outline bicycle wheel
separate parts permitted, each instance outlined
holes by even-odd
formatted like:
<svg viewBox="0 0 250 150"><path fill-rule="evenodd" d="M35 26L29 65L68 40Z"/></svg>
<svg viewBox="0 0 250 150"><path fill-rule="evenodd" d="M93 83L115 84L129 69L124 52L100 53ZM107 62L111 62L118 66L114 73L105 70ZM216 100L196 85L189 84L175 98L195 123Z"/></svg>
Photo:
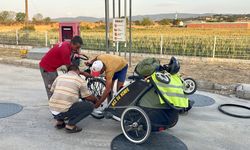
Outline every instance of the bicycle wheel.
<svg viewBox="0 0 250 150"><path fill-rule="evenodd" d="M90 78L92 79L88 79L88 81L87 86L89 90L92 94L93 95L96 97L98 97L102 96L103 93L105 89L106 84L104 80L100 78ZM93 117L97 119L103 119L104 117L103 112L105 108L106 108L108 104L108 100L106 99L101 105L99 108L94 109L94 110L91 115Z"/></svg>

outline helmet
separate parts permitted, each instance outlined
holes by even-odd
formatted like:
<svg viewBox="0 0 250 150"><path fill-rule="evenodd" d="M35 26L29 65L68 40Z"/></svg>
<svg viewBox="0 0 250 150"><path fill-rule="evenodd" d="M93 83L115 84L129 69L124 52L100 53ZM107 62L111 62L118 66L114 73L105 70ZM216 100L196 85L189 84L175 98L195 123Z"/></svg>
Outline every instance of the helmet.
<svg viewBox="0 0 250 150"><path fill-rule="evenodd" d="M178 60L174 57L173 56L170 60L170 62L168 66L168 72L173 75L174 74L178 73L180 69L180 65Z"/></svg>
<svg viewBox="0 0 250 150"><path fill-rule="evenodd" d="M100 71L101 71L104 65L103 65L102 61L98 60L96 61L92 64L91 71L92 76L96 77L100 75Z"/></svg>

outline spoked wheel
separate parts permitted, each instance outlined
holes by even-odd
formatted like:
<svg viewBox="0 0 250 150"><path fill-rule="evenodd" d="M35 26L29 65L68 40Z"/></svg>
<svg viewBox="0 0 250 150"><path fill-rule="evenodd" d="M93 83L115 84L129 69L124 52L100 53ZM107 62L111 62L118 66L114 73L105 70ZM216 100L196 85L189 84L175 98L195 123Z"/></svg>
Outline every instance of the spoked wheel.
<svg viewBox="0 0 250 150"><path fill-rule="evenodd" d="M195 80L191 78L185 78L184 81L184 85L185 85L184 89L184 93L187 95L191 95L195 93L197 89L197 85Z"/></svg>
<svg viewBox="0 0 250 150"><path fill-rule="evenodd" d="M87 85L89 90L92 94L93 95L96 97L100 97L103 93L105 89L106 83L105 85L105 81L99 78L90 78L92 79L88 79L88 81ZM108 100L105 100L101 105L99 108L95 109L94 110L91 115L93 115L91 116L97 119L103 119L104 117L103 112L105 108L106 108L108 104Z"/></svg>
<svg viewBox="0 0 250 150"><path fill-rule="evenodd" d="M88 81L87 86L90 91L92 94L93 95L97 97L102 95L105 89L106 84L104 80L99 78L92 78L88 79Z"/></svg>
<svg viewBox="0 0 250 150"><path fill-rule="evenodd" d="M149 118L145 112L145 111L138 107L134 106L135 107L130 107L125 110L124 111L121 118L121 126L123 133L128 140L136 144L140 144L145 142L148 138L150 136L151 130L151 123L149 119Z"/></svg>

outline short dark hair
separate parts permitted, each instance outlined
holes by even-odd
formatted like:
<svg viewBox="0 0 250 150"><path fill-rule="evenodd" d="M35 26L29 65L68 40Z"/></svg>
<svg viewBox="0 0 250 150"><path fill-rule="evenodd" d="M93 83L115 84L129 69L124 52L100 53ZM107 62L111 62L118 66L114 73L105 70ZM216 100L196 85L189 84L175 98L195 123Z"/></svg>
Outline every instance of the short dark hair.
<svg viewBox="0 0 250 150"><path fill-rule="evenodd" d="M71 43L75 44L73 45L78 44L83 45L83 41L81 37L79 36L74 36L71 41Z"/></svg>
<svg viewBox="0 0 250 150"><path fill-rule="evenodd" d="M71 64L73 65L68 66L67 70L68 68L68 71L79 71L79 67L77 65Z"/></svg>

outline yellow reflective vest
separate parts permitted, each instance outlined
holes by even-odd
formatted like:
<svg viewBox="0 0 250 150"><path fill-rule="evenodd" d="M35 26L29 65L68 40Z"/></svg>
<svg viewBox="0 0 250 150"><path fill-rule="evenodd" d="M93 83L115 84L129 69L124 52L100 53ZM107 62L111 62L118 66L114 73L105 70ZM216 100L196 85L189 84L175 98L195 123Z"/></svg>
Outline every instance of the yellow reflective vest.
<svg viewBox="0 0 250 150"><path fill-rule="evenodd" d="M172 75L168 75L169 79L170 77L170 82L167 84L158 80L157 78L157 74L156 72L151 75L152 79L156 85L158 89L167 101L176 107L185 108L189 107L188 106L188 99L186 95L185 95L183 90L184 86L182 80L181 80L179 75L178 74ZM162 99L160 95L159 96L160 102L161 104L165 104L164 100Z"/></svg>

